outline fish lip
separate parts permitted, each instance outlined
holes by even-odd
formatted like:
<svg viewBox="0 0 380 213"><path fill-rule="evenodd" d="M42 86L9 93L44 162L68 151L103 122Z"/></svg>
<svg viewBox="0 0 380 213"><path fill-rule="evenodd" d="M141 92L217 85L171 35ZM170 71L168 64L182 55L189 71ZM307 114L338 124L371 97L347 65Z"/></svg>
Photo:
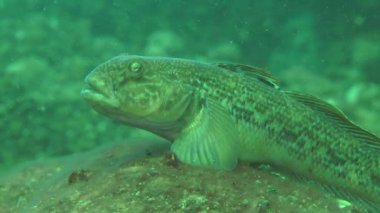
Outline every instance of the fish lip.
<svg viewBox="0 0 380 213"><path fill-rule="evenodd" d="M119 107L119 103L117 99L113 96L109 96L105 94L106 93L99 91L87 85L86 86L82 88L81 93L82 98L92 106L96 109L98 109L103 112L103 108L109 108L116 109Z"/></svg>
<svg viewBox="0 0 380 213"><path fill-rule="evenodd" d="M85 79L85 84L83 88L81 90L81 95L83 99L95 108L101 110L104 108L118 108L119 106L119 102L116 97L113 90L110 91L108 90L109 86L104 80L96 78L90 74Z"/></svg>
<svg viewBox="0 0 380 213"><path fill-rule="evenodd" d="M107 98L107 97L104 93L100 92L92 87L91 87L87 85L86 86L82 88L81 92L81 96L86 100L92 101L95 100L99 100Z"/></svg>
<svg viewBox="0 0 380 213"><path fill-rule="evenodd" d="M91 94L95 94L104 95L100 92L98 92L98 91L94 89L90 86L86 84L81 90L81 96L84 97L88 97L90 93Z"/></svg>
<svg viewBox="0 0 380 213"><path fill-rule="evenodd" d="M98 81L95 79L89 76L88 75L85 79L85 85L82 90L81 93L81 94L85 95L89 93L93 93L95 94L102 95L107 98L110 98L110 96L106 91L106 86L104 82L102 81Z"/></svg>

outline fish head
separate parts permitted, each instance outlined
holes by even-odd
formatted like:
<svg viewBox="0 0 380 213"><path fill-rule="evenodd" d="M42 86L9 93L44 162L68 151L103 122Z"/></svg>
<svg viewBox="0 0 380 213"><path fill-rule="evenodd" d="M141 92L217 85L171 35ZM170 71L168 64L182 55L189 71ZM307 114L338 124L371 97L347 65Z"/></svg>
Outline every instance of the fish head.
<svg viewBox="0 0 380 213"><path fill-rule="evenodd" d="M176 122L183 112L186 107L187 99L190 93L185 88L178 85L164 73L168 70L168 65L154 58L135 56L122 55L111 59L97 67L86 76L85 81L85 86L81 92L82 97L98 112L129 125L155 131L162 128L167 129L177 125ZM183 101L179 101L177 97L181 97Z"/></svg>

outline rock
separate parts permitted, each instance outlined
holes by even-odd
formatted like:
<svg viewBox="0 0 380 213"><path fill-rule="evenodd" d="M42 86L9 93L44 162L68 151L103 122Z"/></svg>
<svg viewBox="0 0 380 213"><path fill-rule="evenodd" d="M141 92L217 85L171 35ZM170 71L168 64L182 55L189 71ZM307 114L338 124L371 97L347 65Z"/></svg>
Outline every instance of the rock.
<svg viewBox="0 0 380 213"><path fill-rule="evenodd" d="M245 164L239 165L234 171L220 171L189 166L179 163L173 155L167 152L169 143L161 141L131 140L124 143L104 146L89 152L46 161L30 163L14 170L13 172L0 179L0 208L5 212L151 212L351 212L355 207L351 205L340 205L342 201L322 191L314 185L298 182L292 178L271 171L269 167L254 167Z"/></svg>
<svg viewBox="0 0 380 213"><path fill-rule="evenodd" d="M240 47L235 43L231 41L229 42L227 42L221 43L214 47L209 50L207 54L208 58L215 60L226 61L238 61L241 56L240 51L241 53Z"/></svg>
<svg viewBox="0 0 380 213"><path fill-rule="evenodd" d="M149 36L147 41L147 45L145 49L145 52L147 55L160 56L175 54L182 51L184 46L183 41L178 35L173 32L169 31L157 31L155 32L154 32Z"/></svg>

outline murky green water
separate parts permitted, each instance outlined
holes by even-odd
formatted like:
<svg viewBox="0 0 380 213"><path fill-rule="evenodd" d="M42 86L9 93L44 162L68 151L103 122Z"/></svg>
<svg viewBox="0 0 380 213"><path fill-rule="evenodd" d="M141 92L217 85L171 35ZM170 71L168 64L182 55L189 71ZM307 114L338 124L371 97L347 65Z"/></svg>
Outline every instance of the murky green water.
<svg viewBox="0 0 380 213"><path fill-rule="evenodd" d="M145 133L118 124L99 115L86 105L80 96L84 76L98 64L121 53L178 57L212 62L227 61L253 65L266 68L279 78L284 89L306 92L322 98L338 106L355 122L374 133L380 135L378 120L380 116L380 36L380 2L373 0L297 1L229 1L141 0L85 1L0 0L0 172L5 173L20 163L90 150L102 144L122 142L131 137L144 137Z"/></svg>

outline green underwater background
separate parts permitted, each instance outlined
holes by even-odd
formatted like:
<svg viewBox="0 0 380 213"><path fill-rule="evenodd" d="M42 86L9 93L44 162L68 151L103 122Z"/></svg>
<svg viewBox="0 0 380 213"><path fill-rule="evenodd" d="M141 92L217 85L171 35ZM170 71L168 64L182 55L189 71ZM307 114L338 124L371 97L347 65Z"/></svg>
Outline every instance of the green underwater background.
<svg viewBox="0 0 380 213"><path fill-rule="evenodd" d="M90 207L82 208L73 201L61 206L53 204L45 208L37 205L38 196L46 198L42 192L35 193L32 198L27 196L28 191L23 184L31 180L22 178L42 178L40 171L44 170L44 179L49 180L46 171L55 167L61 157L69 165L65 174L59 174L69 185L93 177L94 171L105 171L99 160L104 153L95 151L96 147L107 146L104 150L115 154L112 165L104 164L109 176L117 164L127 162L137 156L154 155L145 141L159 140L149 133L122 125L98 114L82 100L80 93L85 75L102 62L120 54L178 57L211 62L232 62L257 66L269 70L281 81L281 88L314 95L328 101L341 109L352 120L360 126L376 135L380 136L380 2L375 0L296 1L284 0L255 1L153 0L86 0L80 1L64 0L0 0L0 192L0 207L9 207L4 212L28 211L29 206L37 206L34 212L70 212L74 209L79 212L91 212ZM173 208L167 209L144 203L127 210L123 205L107 210L99 208L97 212L183 212L228 212L278 212L278 208L283 208L281 212L292 212L294 209L289 200L273 201L268 198L262 199L256 203L239 198L234 192L225 192L228 199L218 198L222 204L210 204L210 197L201 195L200 188L187 191ZM272 170L268 171L264 168L260 178L270 183L269 173L280 177L277 192L284 188L305 189L297 183L282 183L281 175ZM138 162L126 172L152 172L143 165L153 165L159 160ZM212 175L226 179L234 184L244 181L245 174L239 179L211 171ZM134 152L123 144L135 139L143 141L141 147ZM177 176L179 183L198 174L205 175L198 168L193 172L184 172L182 179ZM151 177L157 177L155 186L167 184L170 192L170 178L165 179L154 173ZM100 157L86 164L91 172L76 166L93 157ZM8 184L11 179L18 181L19 187L10 188ZM178 167L165 157L162 161L174 168ZM102 203L103 207L119 199L114 198ZM307 212L323 212L318 206ZM299 193L319 197L307 190ZM50 182L46 181L43 186L51 191ZM238 201L245 204L238 208L233 203ZM345 212L361 212L361 209L350 209ZM79 156L83 151L88 153L78 158L69 156ZM114 147L130 150L124 153ZM119 187L115 186L119 191L114 192L124 196ZM103 184L100 179L94 179L96 184ZM333 212L334 207L329 207L325 212ZM156 149L162 154L164 145ZM304 206L312 206L306 198ZM274 193L271 189L264 188L267 193ZM31 167L39 169L27 172ZM222 187L214 191L224 192Z"/></svg>

